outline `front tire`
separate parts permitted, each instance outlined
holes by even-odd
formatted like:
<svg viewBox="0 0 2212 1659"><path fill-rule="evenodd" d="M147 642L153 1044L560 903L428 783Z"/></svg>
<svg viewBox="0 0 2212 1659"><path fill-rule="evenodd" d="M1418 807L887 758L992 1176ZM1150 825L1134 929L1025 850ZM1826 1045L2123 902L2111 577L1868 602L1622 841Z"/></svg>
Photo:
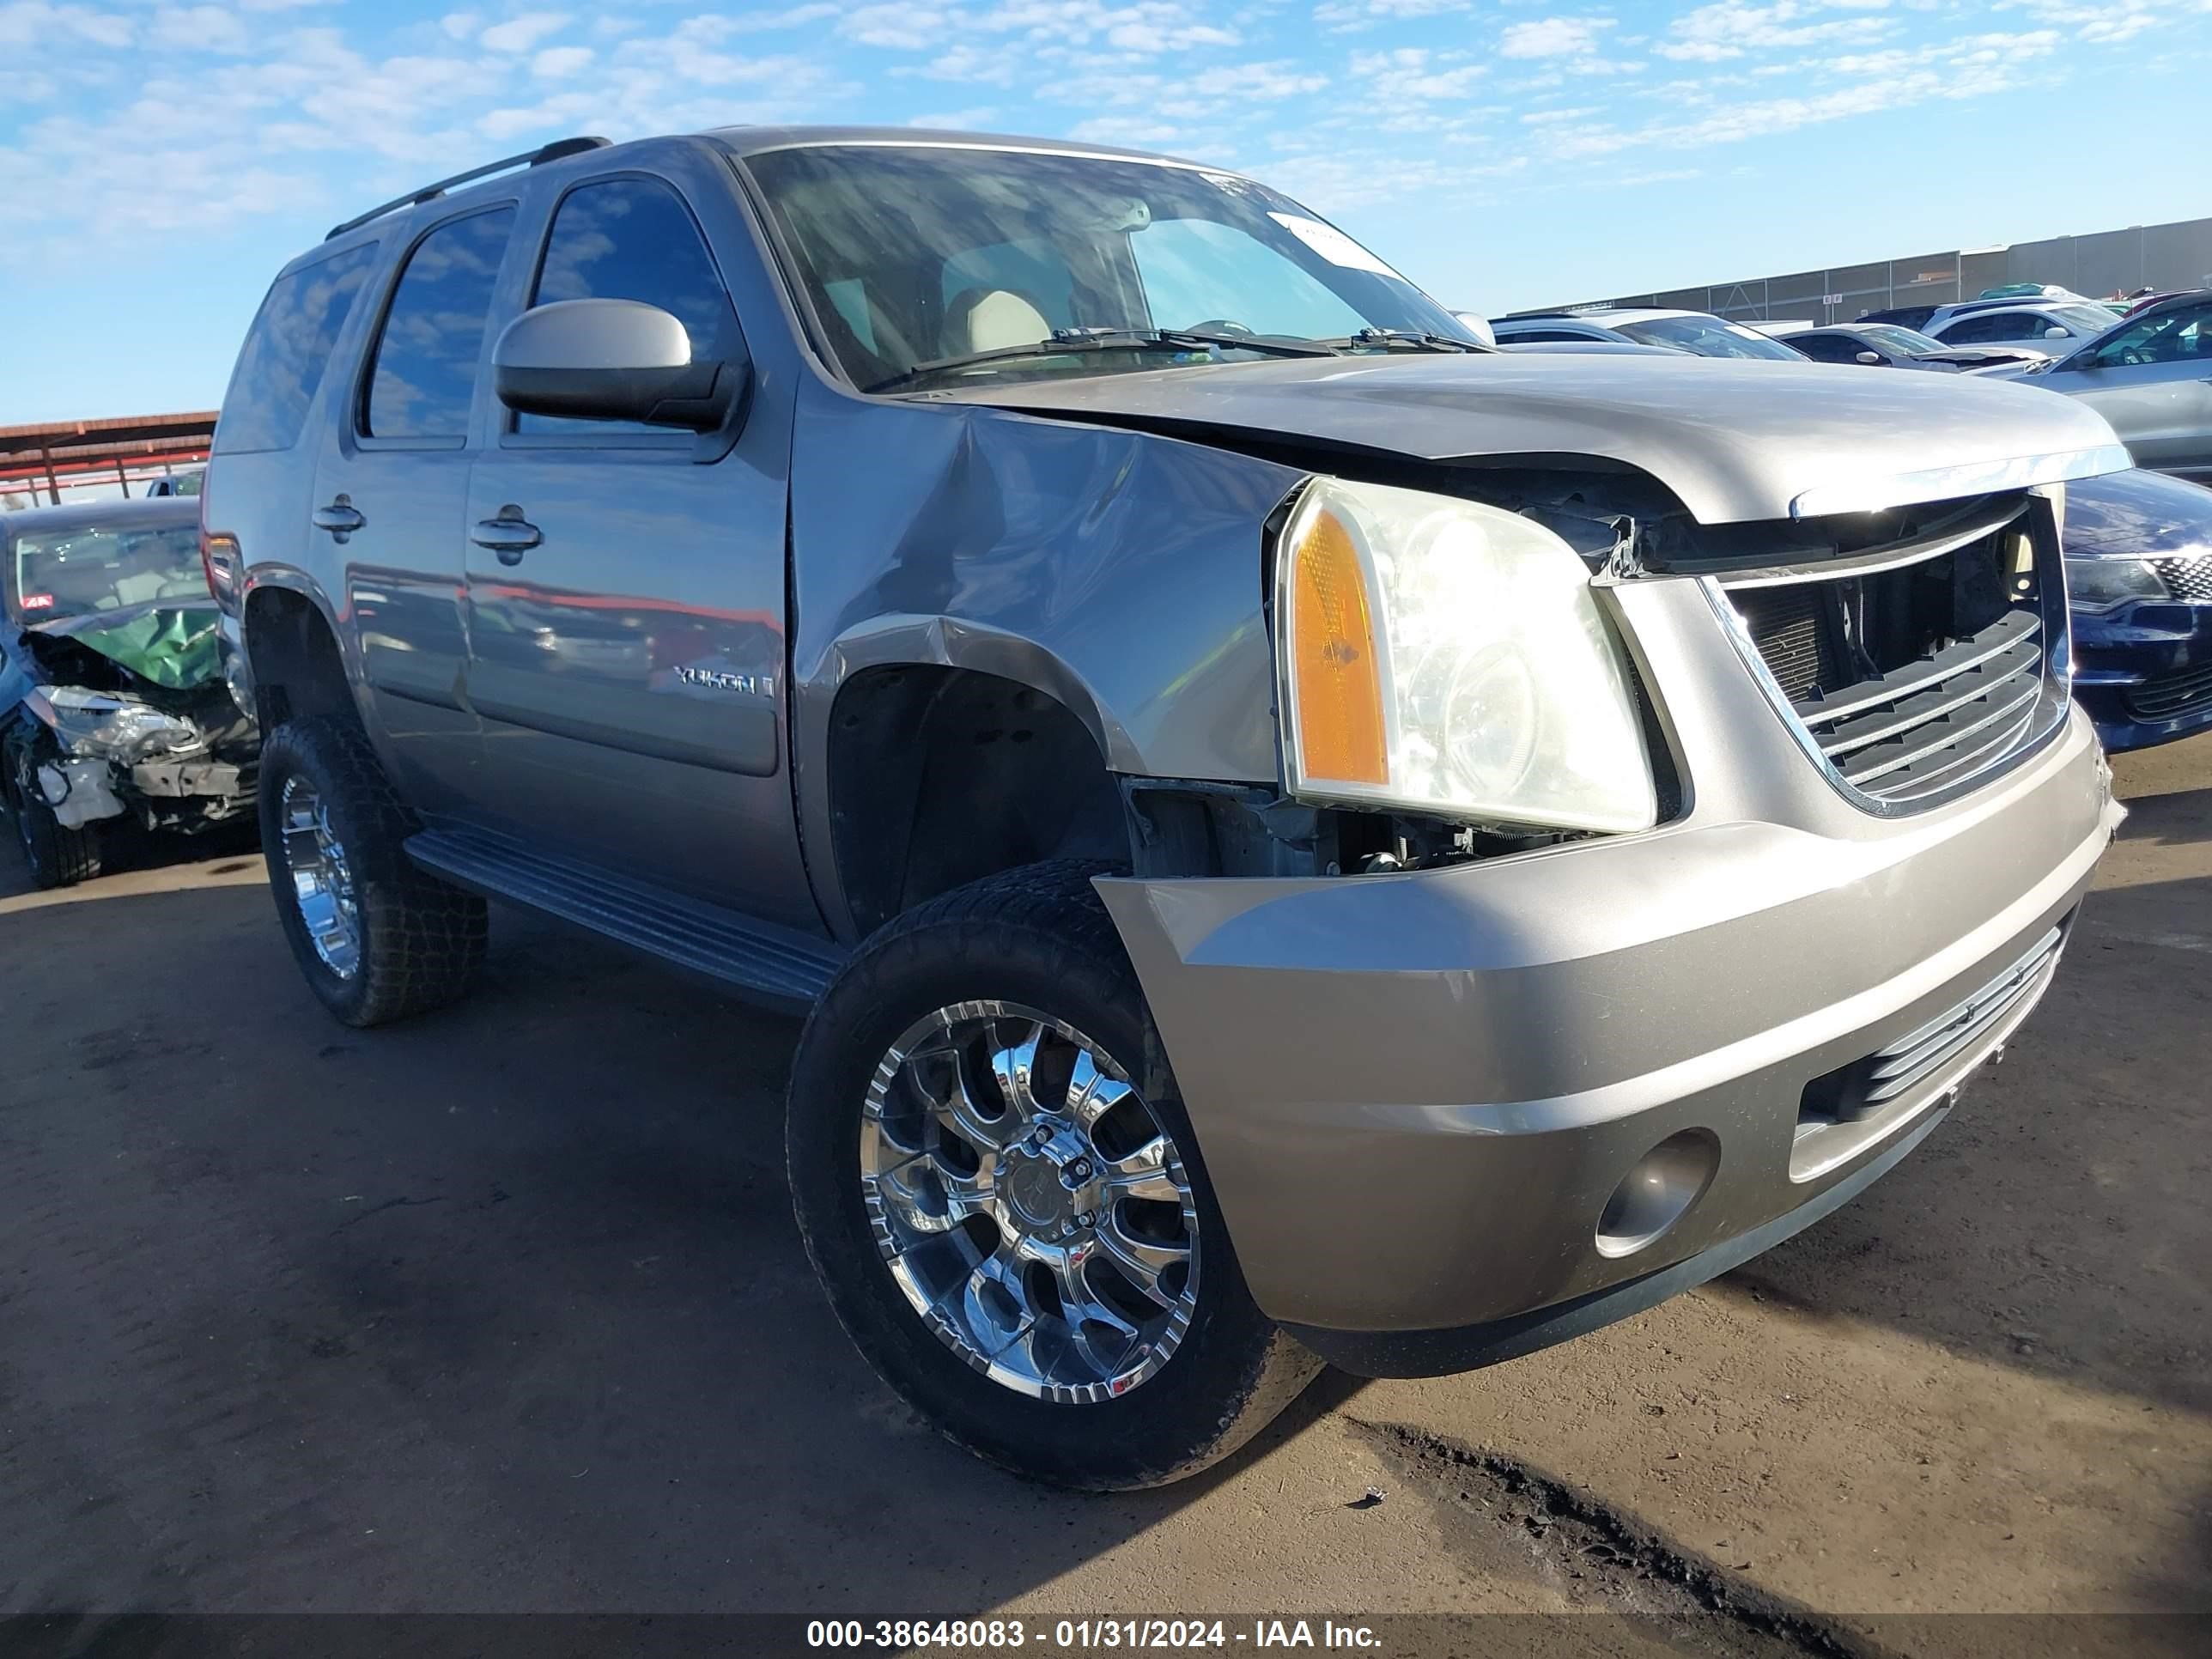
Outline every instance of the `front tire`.
<svg viewBox="0 0 2212 1659"><path fill-rule="evenodd" d="M91 823L72 828L62 824L38 787L34 752L27 744L15 744L9 797L19 842L34 884L45 890L70 887L100 876L102 867L100 830Z"/></svg>
<svg viewBox="0 0 2212 1659"><path fill-rule="evenodd" d="M408 859L403 843L419 827L391 785L362 732L344 721L325 717L280 725L264 742L258 789L261 842L273 895L288 940L309 985L336 1018L353 1027L374 1026L446 1005L463 995L486 950L489 919L483 900L427 874Z"/></svg>
<svg viewBox="0 0 2212 1659"><path fill-rule="evenodd" d="M807 1250L842 1323L881 1377L950 1438L986 1459L1029 1478L1086 1491L1133 1490L1182 1479L1232 1453L1296 1397L1321 1363L1260 1313L1245 1288L1191 1127L1133 970L1090 880L1100 866L1064 862L1026 867L980 881L918 908L881 930L844 968L808 1022L794 1063L786 1136L793 1200Z"/></svg>

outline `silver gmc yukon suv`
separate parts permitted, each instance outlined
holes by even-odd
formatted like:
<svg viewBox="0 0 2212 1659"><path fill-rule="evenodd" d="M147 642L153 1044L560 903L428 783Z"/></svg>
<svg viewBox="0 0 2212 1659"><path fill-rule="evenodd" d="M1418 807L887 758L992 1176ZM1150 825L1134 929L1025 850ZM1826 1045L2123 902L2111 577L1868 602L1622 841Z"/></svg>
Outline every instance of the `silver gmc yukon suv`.
<svg viewBox="0 0 2212 1659"><path fill-rule="evenodd" d="M366 1027L449 1002L485 952L487 896L546 911L722 985L807 1013L790 1081L787 1155L799 1226L840 1320L886 1381L959 1443L1028 1475L1098 1490L1170 1481L1241 1444L1320 1367L1405 1376L1473 1367L1568 1339L1728 1269L1834 1210L1917 1146L2045 991L2119 807L2070 684L2058 537L2067 481L2128 465L2105 422L2075 401L2015 386L1765 362L1497 354L1382 260L1294 202L1232 173L1092 147L908 131L746 128L617 145L578 138L432 186L342 225L278 276L245 343L215 439L202 530L235 693L266 733L258 801L276 908L306 977L338 1020Z"/></svg>

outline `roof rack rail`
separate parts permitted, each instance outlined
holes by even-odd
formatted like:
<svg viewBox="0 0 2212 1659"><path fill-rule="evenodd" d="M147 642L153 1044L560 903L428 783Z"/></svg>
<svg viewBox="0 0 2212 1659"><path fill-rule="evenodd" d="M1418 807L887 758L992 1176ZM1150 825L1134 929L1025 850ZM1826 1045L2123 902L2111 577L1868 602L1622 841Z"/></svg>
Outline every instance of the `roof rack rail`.
<svg viewBox="0 0 2212 1659"><path fill-rule="evenodd" d="M436 199L449 190L514 167L533 167L608 147L611 141L604 137L585 136L551 142L536 149L495 161L450 177L381 204L334 227L326 235L325 240L335 239L394 210Z"/></svg>

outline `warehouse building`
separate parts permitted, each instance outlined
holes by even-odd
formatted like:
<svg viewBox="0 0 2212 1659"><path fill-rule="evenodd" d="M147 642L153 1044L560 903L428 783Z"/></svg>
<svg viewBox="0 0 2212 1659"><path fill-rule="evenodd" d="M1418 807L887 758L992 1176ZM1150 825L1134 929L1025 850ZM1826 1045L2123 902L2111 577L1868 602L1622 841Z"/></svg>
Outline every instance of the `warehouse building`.
<svg viewBox="0 0 2212 1659"><path fill-rule="evenodd" d="M1938 305L1975 297L1988 289L2016 283L2057 284L2092 297L2118 296L2144 288L2168 289L2212 286L2212 217L1983 248L1960 249L1658 292L1620 295L1598 303L1703 311L1740 320L1797 319L1831 322L1853 319L1866 311L1913 305Z"/></svg>

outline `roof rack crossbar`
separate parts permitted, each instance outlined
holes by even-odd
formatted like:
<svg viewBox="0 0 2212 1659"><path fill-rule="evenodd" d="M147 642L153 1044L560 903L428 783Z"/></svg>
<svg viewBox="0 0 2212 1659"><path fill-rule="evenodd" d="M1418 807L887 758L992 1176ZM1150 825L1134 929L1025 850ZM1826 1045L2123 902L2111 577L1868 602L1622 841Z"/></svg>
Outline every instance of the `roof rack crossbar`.
<svg viewBox="0 0 2212 1659"><path fill-rule="evenodd" d="M517 167L534 167L607 147L611 141L603 137L584 136L551 142L538 149L501 159L454 175L389 201L337 225L326 234L325 240L335 239L392 211L435 199L450 190Z"/></svg>

